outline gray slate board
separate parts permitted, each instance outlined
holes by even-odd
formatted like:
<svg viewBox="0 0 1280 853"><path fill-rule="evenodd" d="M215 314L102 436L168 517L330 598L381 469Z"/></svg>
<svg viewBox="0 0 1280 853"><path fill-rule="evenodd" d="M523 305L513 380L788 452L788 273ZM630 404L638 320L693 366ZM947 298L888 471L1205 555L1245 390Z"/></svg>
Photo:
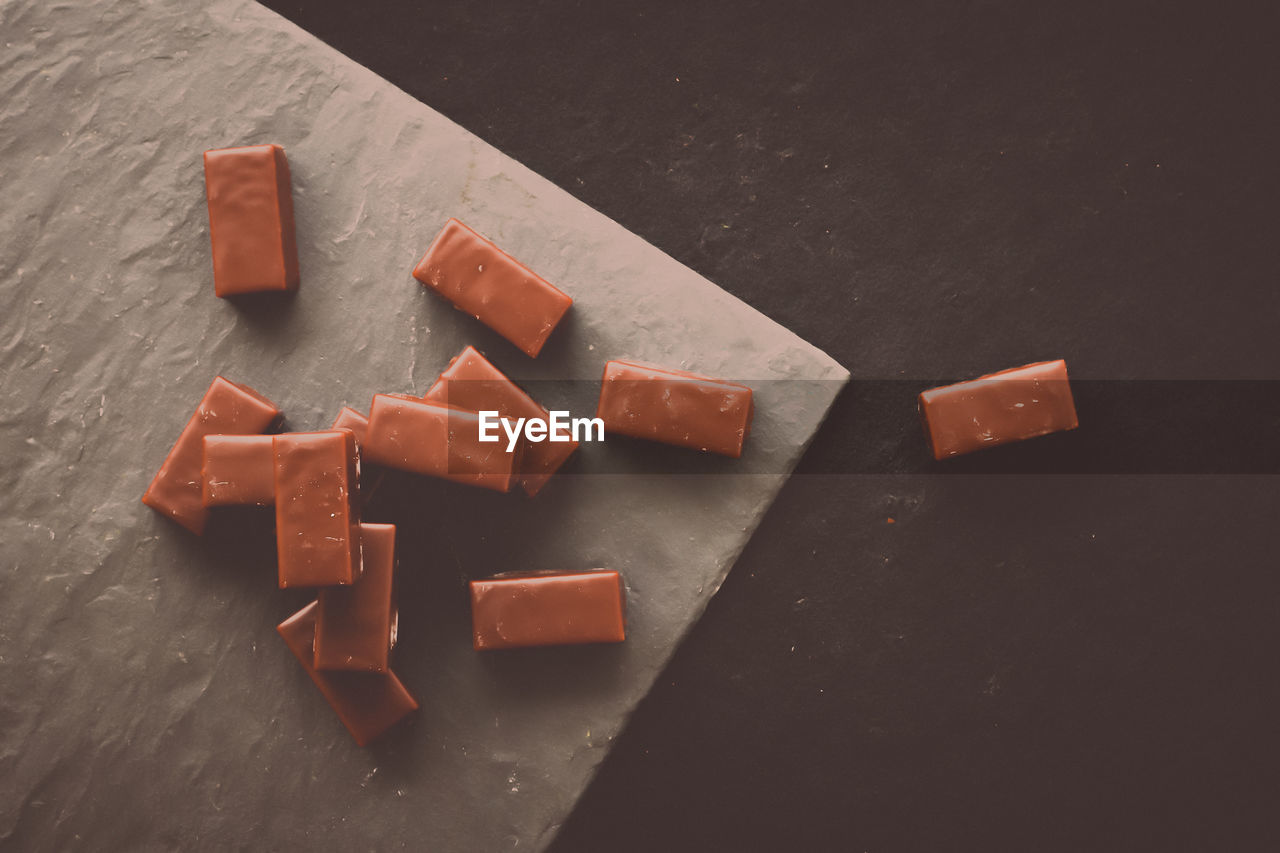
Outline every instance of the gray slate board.
<svg viewBox="0 0 1280 853"><path fill-rule="evenodd" d="M549 841L626 719L720 584L849 375L829 357L475 137L260 6L245 1L47 4L33 0L0 5L0 378L0 543L0 841L20 848L101 850L303 845L318 849L539 849ZM592 445L534 502L393 476L369 507L369 518L401 524L401 641L395 667L424 705L416 718L367 751L356 748L272 629L307 597L276 591L269 516L250 513L220 520L201 541L138 502L147 482L215 373L252 385L284 408L292 429L325 428L343 403L364 409L375 391L424 391L450 357L470 342L519 379L575 379L578 398L609 357L634 357L753 383L757 392L756 426L742 461L691 458L688 476L645 473L652 458L633 443ZM207 148L268 142L285 146L293 173L303 287L295 299L236 306L213 298L200 153ZM629 584L629 640L623 645L481 656L470 650L465 580L501 570L606 567L622 570ZM535 363L425 290L408 273L447 216L462 218L576 298L572 316Z"/></svg>

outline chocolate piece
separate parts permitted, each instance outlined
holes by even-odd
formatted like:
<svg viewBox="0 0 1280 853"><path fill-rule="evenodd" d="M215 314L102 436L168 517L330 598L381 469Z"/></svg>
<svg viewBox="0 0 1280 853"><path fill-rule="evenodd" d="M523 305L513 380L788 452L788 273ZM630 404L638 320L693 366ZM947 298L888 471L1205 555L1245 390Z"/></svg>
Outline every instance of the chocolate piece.
<svg viewBox="0 0 1280 853"><path fill-rule="evenodd" d="M468 346L449 365L423 398L475 411L496 410L502 418L534 418L547 420L549 413L472 347ZM535 496L578 446L578 442L559 442L544 441L526 443L520 467L520 485L531 496Z"/></svg>
<svg viewBox="0 0 1280 853"><path fill-rule="evenodd" d="M753 414L752 390L741 384L708 378L684 371L624 361L610 361L605 366L597 413L606 431L725 455L737 458L750 431Z"/></svg>
<svg viewBox="0 0 1280 853"><path fill-rule="evenodd" d="M574 573L549 573L505 576L470 582L474 649L482 650L551 645L620 642L625 639L625 610L621 577L617 571L589 571Z"/></svg>
<svg viewBox="0 0 1280 853"><path fill-rule="evenodd" d="M984 448L1076 428L1078 422L1064 360L1032 364L987 375L973 380L927 390L919 395L919 408L926 435L935 459L942 459Z"/></svg>
<svg viewBox="0 0 1280 853"><path fill-rule="evenodd" d="M450 219L413 271L414 277L452 302L458 309L470 314L510 341L531 357L536 357L553 330L572 303L571 298L503 252L494 244L458 220Z"/></svg>
<svg viewBox="0 0 1280 853"><path fill-rule="evenodd" d="M387 672L389 652L395 641L394 607L392 597L395 560L395 525L360 523L363 570L361 576L349 587L328 587L320 590L314 644L314 667L323 670L355 670Z"/></svg>
<svg viewBox="0 0 1280 853"><path fill-rule="evenodd" d="M221 297L268 291L290 291L298 288L299 276L290 174L284 150L278 145L270 144L205 151L204 162L216 296Z"/></svg>
<svg viewBox="0 0 1280 853"><path fill-rule="evenodd" d="M274 503L273 435L210 435L203 438L202 501L204 506L251 505L269 506Z"/></svg>
<svg viewBox="0 0 1280 853"><path fill-rule="evenodd" d="M329 703L359 746L364 746L420 706L392 671L382 673L333 672L317 670L314 664L313 643L316 627L318 602L312 602L277 626L277 631Z"/></svg>
<svg viewBox="0 0 1280 853"><path fill-rule="evenodd" d="M265 432L280 417L280 411L274 404L247 386L236 384L220 376L214 380L149 486L142 499L143 503L166 515L198 535L203 532L208 512L202 501L203 437L215 434L253 434Z"/></svg>
<svg viewBox="0 0 1280 853"><path fill-rule="evenodd" d="M512 453L506 452L506 441L480 442L478 414L441 403L393 394L381 394L373 397L364 454L371 463L507 493L518 478L520 459L525 442L521 441Z"/></svg>
<svg viewBox="0 0 1280 853"><path fill-rule="evenodd" d="M282 434L273 437L279 587L351 584L360 576L361 554L359 528L359 453L351 430L331 430L319 432Z"/></svg>
<svg viewBox="0 0 1280 853"><path fill-rule="evenodd" d="M368 419L365 415L350 407L343 407L332 424L331 429L350 429L355 435L357 443L363 455L363 448L368 426ZM383 480L384 472L375 466L372 470L368 467L362 465L360 483L362 502L367 503L373 497Z"/></svg>
<svg viewBox="0 0 1280 853"><path fill-rule="evenodd" d="M368 418L358 411L350 407L343 407L332 424L331 429L350 429L354 434L358 444L363 445L368 427Z"/></svg>

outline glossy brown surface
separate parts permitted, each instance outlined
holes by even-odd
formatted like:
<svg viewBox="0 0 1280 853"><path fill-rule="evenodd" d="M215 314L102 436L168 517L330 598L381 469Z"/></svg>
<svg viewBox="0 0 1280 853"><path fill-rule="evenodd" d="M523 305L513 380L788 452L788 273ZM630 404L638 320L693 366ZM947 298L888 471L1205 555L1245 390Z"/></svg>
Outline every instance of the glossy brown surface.
<svg viewBox="0 0 1280 853"><path fill-rule="evenodd" d="M752 389L740 384L708 378L683 371L624 361L610 361L605 366L597 414L603 421L606 431L739 458L750 430L753 413Z"/></svg>
<svg viewBox="0 0 1280 853"><path fill-rule="evenodd" d="M147 489L141 501L197 534L203 533L208 513L202 499L203 437L214 434L255 434L267 431L281 414L275 405L252 389L218 376L212 383Z"/></svg>
<svg viewBox="0 0 1280 853"><path fill-rule="evenodd" d="M458 220L450 219L414 269L414 277L449 300L459 309L473 316L513 343L529 356L536 357L552 332L572 303L570 297L502 251L494 244Z"/></svg>
<svg viewBox="0 0 1280 853"><path fill-rule="evenodd" d="M984 376L974 380L931 389L919 395L919 408L924 428L934 457L939 460L988 447L1076 428L1078 421L1064 360L1032 364Z"/></svg>
<svg viewBox="0 0 1280 853"><path fill-rule="evenodd" d="M475 412L453 408L442 403L397 395L383 394L374 397L370 412L369 425L364 451L368 461L389 467L507 493L518 480L517 472L524 441L511 453L506 452L506 441L480 442L478 417Z"/></svg>
<svg viewBox="0 0 1280 853"><path fill-rule="evenodd" d="M290 174L284 149L277 145L259 145L206 151L203 155L216 295L226 297L258 292L295 290L299 284L299 276Z"/></svg>
<svg viewBox="0 0 1280 853"><path fill-rule="evenodd" d="M368 425L368 418L360 412L350 407L343 407L332 424L331 429L350 429L354 434L358 444L363 445L366 436Z"/></svg>
<svg viewBox="0 0 1280 853"><path fill-rule="evenodd" d="M319 593L314 650L314 667L323 670L352 670L382 672L388 671L388 656L394 641L393 577L396 560L395 544L396 530L395 525L362 523L360 527L363 569L359 578L351 586L322 588Z"/></svg>
<svg viewBox="0 0 1280 853"><path fill-rule="evenodd" d="M280 587L317 586L353 583L361 573L361 557L359 526L359 455L353 432L346 430L331 430L323 432L282 434L273 437L278 574Z"/></svg>
<svg viewBox="0 0 1280 853"><path fill-rule="evenodd" d="M423 398L475 411L496 410L503 418L548 418L548 412L472 347L468 346L454 359ZM563 464L578 446L578 442L559 442L544 441L526 443L520 466L520 486L531 496L536 495L559 467Z"/></svg>
<svg viewBox="0 0 1280 853"><path fill-rule="evenodd" d="M268 506L274 504L274 480L273 435L210 435L203 438L202 486L202 501L205 507L235 505L255 505Z"/></svg>
<svg viewBox="0 0 1280 853"><path fill-rule="evenodd" d="M318 603L312 602L277 626L277 631L329 703L359 746L365 746L400 720L420 706L393 672L381 673L334 672L317 670L314 664L313 643L316 626Z"/></svg>
<svg viewBox="0 0 1280 853"><path fill-rule="evenodd" d="M362 455L362 466L360 476L360 485L362 500L367 501L371 499L381 484L385 473L382 469L375 466L371 469L363 464L363 449L368 426L368 418L362 413L350 407L343 407L333 422L331 429L348 429L353 432Z"/></svg>
<svg viewBox="0 0 1280 853"><path fill-rule="evenodd" d="M482 650L537 646L614 642L625 640L625 607L620 573L614 571L590 571L573 573L516 575L470 582L474 648Z"/></svg>

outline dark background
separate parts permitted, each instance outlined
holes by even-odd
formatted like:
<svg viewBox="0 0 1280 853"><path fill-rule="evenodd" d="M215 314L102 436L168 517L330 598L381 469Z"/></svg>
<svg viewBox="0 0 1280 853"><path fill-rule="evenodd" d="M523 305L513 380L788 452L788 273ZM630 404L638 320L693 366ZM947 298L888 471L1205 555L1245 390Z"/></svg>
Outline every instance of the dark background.
<svg viewBox="0 0 1280 853"><path fill-rule="evenodd" d="M852 370L854 380L715 600L635 716L554 845L556 852L680 849L1277 849L1280 587L1273 532L1277 526L1280 347L1276 14L1268 4L811 3L319 2L268 0L273 8L829 352ZM913 393L931 383L1064 356L1078 384L1081 430L940 465L928 462L914 422Z"/></svg>

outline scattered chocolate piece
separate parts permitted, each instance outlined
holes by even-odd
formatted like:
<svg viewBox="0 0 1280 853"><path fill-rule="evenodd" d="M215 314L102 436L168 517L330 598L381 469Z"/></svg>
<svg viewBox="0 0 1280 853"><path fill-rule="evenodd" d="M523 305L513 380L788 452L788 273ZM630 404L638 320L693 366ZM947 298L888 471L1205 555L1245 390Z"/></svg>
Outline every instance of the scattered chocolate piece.
<svg viewBox="0 0 1280 853"><path fill-rule="evenodd" d="M352 584L361 574L361 557L359 518L359 453L351 430L331 430L319 432L282 434L273 437L279 587L342 585Z"/></svg>
<svg viewBox="0 0 1280 853"><path fill-rule="evenodd" d="M423 398L475 411L496 410L502 418L548 419L550 413L515 384L474 348L468 345L449 365ZM526 443L520 467L520 485L531 496L535 496L578 446L578 441L562 442L543 441Z"/></svg>
<svg viewBox="0 0 1280 853"><path fill-rule="evenodd" d="M459 309L471 315L510 341L531 357L536 357L552 332L572 303L571 298L505 253L494 244L458 220L450 219L413 271L414 277L449 300Z"/></svg>
<svg viewBox="0 0 1280 853"><path fill-rule="evenodd" d="M273 435L208 435L203 438L202 501L204 506L253 505L268 506L274 504L274 480Z"/></svg>
<svg viewBox="0 0 1280 853"><path fill-rule="evenodd" d="M332 424L331 429L349 429L354 433L358 444L363 444L366 436L368 425L368 418L358 411L350 407L343 407Z"/></svg>
<svg viewBox="0 0 1280 853"><path fill-rule="evenodd" d="M270 144L212 150L203 153L216 295L226 297L258 292L295 290L300 284L289 166L283 148Z"/></svg>
<svg viewBox="0 0 1280 853"><path fill-rule="evenodd" d="M359 746L365 746L420 706L393 672L373 673L319 671L314 664L313 642L316 626L318 603L312 602L277 626L277 631L329 703Z"/></svg>
<svg viewBox="0 0 1280 853"><path fill-rule="evenodd" d="M605 366L597 413L608 432L737 457L741 455L743 444L749 434L753 415L752 390L742 384L713 379L688 372L625 361L609 361Z"/></svg>
<svg viewBox="0 0 1280 853"><path fill-rule="evenodd" d="M569 644L621 642L625 639L625 608L621 577L617 571L588 571L573 573L517 574L470 582L473 625L473 645L478 650Z"/></svg>
<svg viewBox="0 0 1280 853"><path fill-rule="evenodd" d="M314 644L314 665L318 670L357 670L383 673L388 671L388 655L397 638L393 598L393 577L396 560L395 545L396 530L395 525L360 523L360 534L363 552L363 572L352 586L322 588L319 593Z"/></svg>
<svg viewBox="0 0 1280 853"><path fill-rule="evenodd" d="M927 438L934 456L938 460L989 447L1076 428L1078 422L1064 360L1032 364L987 375L973 380L927 390L919 395L919 409Z"/></svg>
<svg viewBox="0 0 1280 853"><path fill-rule="evenodd" d="M373 397L364 452L368 461L389 467L507 493L518 478L519 464L525 442L521 441L512 453L506 452L506 441L484 442L479 441L479 419L478 414L441 403L393 394L381 394Z"/></svg>
<svg viewBox="0 0 1280 853"><path fill-rule="evenodd" d="M209 513L202 500L203 437L215 434L256 434L266 432L280 416L280 410L266 398L247 386L238 384L219 376L214 380L147 489L142 499L143 503L171 518L198 535L202 533Z"/></svg>
<svg viewBox="0 0 1280 853"><path fill-rule="evenodd" d="M368 427L368 418L360 412L350 407L343 407L332 424L331 429L349 429L355 434L358 446L363 456L363 449ZM360 486L362 502L366 504L371 500L381 484L385 472L375 466L371 467L362 465Z"/></svg>

